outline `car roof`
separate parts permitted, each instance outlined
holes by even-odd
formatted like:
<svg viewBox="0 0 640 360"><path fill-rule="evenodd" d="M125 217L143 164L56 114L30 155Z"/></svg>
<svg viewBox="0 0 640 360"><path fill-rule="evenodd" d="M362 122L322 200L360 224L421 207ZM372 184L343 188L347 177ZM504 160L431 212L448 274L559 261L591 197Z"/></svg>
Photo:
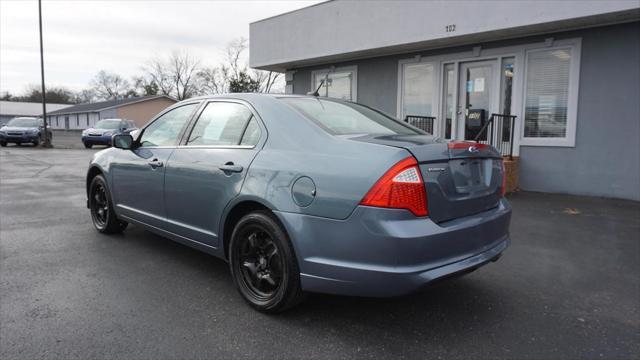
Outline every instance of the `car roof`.
<svg viewBox="0 0 640 360"><path fill-rule="evenodd" d="M220 98L228 99L232 99L249 100L259 98L271 98L273 99L287 97L295 98L306 97L313 98L313 96L298 95L290 94L278 94L256 93L224 93L226 94L207 95L196 97L191 98L183 100L184 101L204 100L211 99L222 99Z"/></svg>

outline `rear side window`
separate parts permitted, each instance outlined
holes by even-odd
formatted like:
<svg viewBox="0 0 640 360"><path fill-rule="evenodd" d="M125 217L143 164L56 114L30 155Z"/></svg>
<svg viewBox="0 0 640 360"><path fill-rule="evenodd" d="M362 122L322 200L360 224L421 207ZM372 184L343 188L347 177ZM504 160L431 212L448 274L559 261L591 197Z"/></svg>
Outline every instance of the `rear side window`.
<svg viewBox="0 0 640 360"><path fill-rule="evenodd" d="M407 126L398 121L368 107L354 103L324 98L298 98L293 97L289 98L279 98L294 108L329 132L335 135L362 134L404 135L423 134Z"/></svg>
<svg viewBox="0 0 640 360"><path fill-rule="evenodd" d="M260 138L261 131L259 126L254 116L247 126L247 127L242 138L241 145L245 145L256 146Z"/></svg>
<svg viewBox="0 0 640 360"><path fill-rule="evenodd" d="M187 141L187 145L239 145L244 133L253 118L252 112L245 106L241 104L228 102L210 102L202 112L195 125Z"/></svg>

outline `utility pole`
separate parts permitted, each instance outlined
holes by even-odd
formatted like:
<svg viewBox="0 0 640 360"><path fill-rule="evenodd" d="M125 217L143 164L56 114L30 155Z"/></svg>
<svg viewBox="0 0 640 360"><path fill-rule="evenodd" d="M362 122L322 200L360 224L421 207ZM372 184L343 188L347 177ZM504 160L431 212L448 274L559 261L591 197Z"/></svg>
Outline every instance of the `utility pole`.
<svg viewBox="0 0 640 360"><path fill-rule="evenodd" d="M49 136L48 127L47 114L46 109L45 86L44 68L43 47L42 17L42 11L41 0L38 0L39 18L40 49L41 71L41 80L42 106L43 110L42 117L43 115L44 135L44 141L42 145L43 147L48 148L52 147L51 140Z"/></svg>

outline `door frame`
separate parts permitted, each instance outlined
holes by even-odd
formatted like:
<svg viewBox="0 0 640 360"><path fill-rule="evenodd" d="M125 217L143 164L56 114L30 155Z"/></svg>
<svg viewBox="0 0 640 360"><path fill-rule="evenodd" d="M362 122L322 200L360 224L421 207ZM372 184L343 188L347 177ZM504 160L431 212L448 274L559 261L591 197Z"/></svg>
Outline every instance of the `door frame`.
<svg viewBox="0 0 640 360"><path fill-rule="evenodd" d="M514 155L519 155L520 136L516 136L521 133L521 124L523 116L523 109L525 52L530 49L548 47L548 41L542 42L487 49L479 47L469 47L467 51L431 56L424 56L418 55L398 61L397 80L397 104L396 117L401 120L402 110L403 71L405 63L430 62L434 64L437 71L434 75L435 87L432 114L426 114L437 118L434 127L434 135L444 138L445 126L445 100L444 92L445 86L444 69L447 64L452 64L454 69L455 84L453 109L457 109L458 103L458 86L460 63L487 60L495 60L497 65L496 76L499 80L494 82L496 95L500 94L501 80L500 76L502 63L504 58L514 58L515 69L512 90L511 114L517 116L518 120L514 125ZM457 121L452 120L452 137L457 139ZM554 46L561 43L575 41L575 39L554 41ZM500 97L496 96L498 104L494 108L499 109Z"/></svg>
<svg viewBox="0 0 640 360"><path fill-rule="evenodd" d="M452 135L456 134L453 138L457 140L465 140L465 129L466 115L460 113L460 111L464 111L461 106L464 104L459 104L463 84L461 75L462 73L463 66L469 64L485 64L493 66L491 77L492 84L491 85L491 96L487 115L487 121L492 113L499 112L500 102L501 69L500 66L502 61L501 58L494 58L492 59L463 61L458 63L457 69L454 68L456 72L456 78L457 82L455 91L456 97L456 107L454 108L455 116L455 122L452 118ZM455 132L453 129L455 124ZM496 135L494 131L494 138ZM440 90L444 91L444 88Z"/></svg>

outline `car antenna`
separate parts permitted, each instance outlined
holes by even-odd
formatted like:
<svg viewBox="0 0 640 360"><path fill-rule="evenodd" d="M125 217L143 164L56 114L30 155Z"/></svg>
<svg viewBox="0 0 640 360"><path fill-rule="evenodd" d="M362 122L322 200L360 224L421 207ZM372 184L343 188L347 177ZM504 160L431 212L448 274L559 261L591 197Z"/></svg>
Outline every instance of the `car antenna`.
<svg viewBox="0 0 640 360"><path fill-rule="evenodd" d="M323 86L325 80L323 79L322 79L319 85L316 90L312 92L308 92L307 95L318 97L320 96L319 92L320 88Z"/></svg>

